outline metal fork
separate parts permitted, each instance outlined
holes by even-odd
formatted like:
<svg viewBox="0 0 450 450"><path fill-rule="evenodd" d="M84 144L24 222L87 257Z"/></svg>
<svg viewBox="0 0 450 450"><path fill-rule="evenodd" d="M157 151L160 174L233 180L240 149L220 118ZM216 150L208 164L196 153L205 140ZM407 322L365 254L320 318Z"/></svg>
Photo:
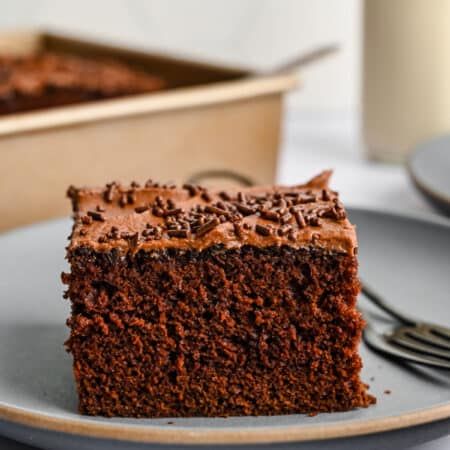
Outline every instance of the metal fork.
<svg viewBox="0 0 450 450"><path fill-rule="evenodd" d="M369 320L365 316L366 322L366 326L363 335L367 344L374 349L408 361L441 368L450 369L450 329L442 326L430 323L424 322L406 315L387 303L376 293L364 283L362 283L362 294L371 302L401 323L391 331L383 334L376 332Z"/></svg>

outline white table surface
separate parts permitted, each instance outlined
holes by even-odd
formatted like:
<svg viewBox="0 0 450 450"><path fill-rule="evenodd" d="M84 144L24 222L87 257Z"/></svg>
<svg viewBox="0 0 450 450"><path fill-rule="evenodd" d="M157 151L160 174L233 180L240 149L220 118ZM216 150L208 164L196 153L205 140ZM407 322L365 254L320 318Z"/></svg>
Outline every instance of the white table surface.
<svg viewBox="0 0 450 450"><path fill-rule="evenodd" d="M307 112L287 110L285 113L283 147L279 163L278 180L282 183L297 183L303 181L325 169L334 169L331 186L340 192L341 198L346 206L354 206L402 212L428 212L433 211L415 190L404 167L398 164L390 164L370 161L366 156L360 134L360 125L356 114L344 113Z"/></svg>
<svg viewBox="0 0 450 450"><path fill-rule="evenodd" d="M346 205L394 211L405 213L426 212L434 214L431 209L414 189L403 166L372 162L366 158L359 135L359 125L356 114L348 113L339 113L307 112L287 110L285 115L283 149L279 163L278 179L280 183L299 183L327 168L336 170L331 183L332 187L340 192L342 200ZM335 449L356 450L364 447L365 450L377 449L416 450L450 450L450 419L445 421L404 430L379 434L375 436L340 440L333 443L311 444L310 449L331 448ZM30 450L33 448L0 437L0 450Z"/></svg>

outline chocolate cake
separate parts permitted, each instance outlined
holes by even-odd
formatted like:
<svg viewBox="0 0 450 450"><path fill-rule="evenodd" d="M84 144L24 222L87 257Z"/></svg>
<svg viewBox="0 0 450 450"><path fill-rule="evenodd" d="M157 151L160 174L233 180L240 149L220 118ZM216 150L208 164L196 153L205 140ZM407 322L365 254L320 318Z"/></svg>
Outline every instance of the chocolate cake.
<svg viewBox="0 0 450 450"><path fill-rule="evenodd" d="M0 114L5 114L84 102L150 92L163 88L164 82L161 78L135 69L116 61L107 59L95 59L73 55L47 52L22 57L0 56Z"/></svg>
<svg viewBox="0 0 450 450"><path fill-rule="evenodd" d="M192 185L179 187L148 182L142 188L136 182L127 187L112 182L103 189L70 188L68 192L73 204L75 222L67 252L72 272L62 275L73 310L68 321L71 333L66 345L72 355L81 413L92 415L146 417L266 415L341 411L367 406L375 401L366 391L367 386L360 380L361 359L357 353L364 321L355 307L359 286L357 275L357 242L355 232L336 193L328 188L329 172L325 172L304 185L289 187L256 187L238 191L214 191Z"/></svg>

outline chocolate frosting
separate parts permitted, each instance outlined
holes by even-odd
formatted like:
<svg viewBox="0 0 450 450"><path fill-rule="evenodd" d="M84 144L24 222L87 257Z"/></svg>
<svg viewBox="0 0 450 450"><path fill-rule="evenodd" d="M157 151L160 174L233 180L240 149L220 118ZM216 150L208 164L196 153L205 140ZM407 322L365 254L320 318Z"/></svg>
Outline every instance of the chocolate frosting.
<svg viewBox="0 0 450 450"><path fill-rule="evenodd" d="M327 249L354 255L357 247L355 228L349 221L336 192L329 189L328 182L332 171L325 171L303 185L289 186L255 187L223 191L212 191L198 186L186 185L181 188L149 182L142 188L135 182L128 186L123 186L118 183L110 183L104 189L70 187L68 193L73 205L75 221L69 249L88 247L101 252L115 248L127 252L161 250L172 248L200 251L214 245L222 245L227 248L249 245L262 247L287 245L293 247L318 246Z"/></svg>

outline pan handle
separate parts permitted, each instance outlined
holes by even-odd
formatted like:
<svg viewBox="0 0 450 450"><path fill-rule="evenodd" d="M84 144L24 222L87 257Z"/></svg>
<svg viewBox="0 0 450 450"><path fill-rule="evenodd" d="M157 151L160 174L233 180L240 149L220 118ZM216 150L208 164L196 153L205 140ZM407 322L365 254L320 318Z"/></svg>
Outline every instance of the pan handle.
<svg viewBox="0 0 450 450"><path fill-rule="evenodd" d="M230 179L239 183L240 185L249 187L250 186L254 186L255 184L254 180L247 176L231 170L222 169L218 170L212 170L206 170L197 172L193 174L188 178L187 182L193 184L200 184L206 180L216 178L221 178Z"/></svg>
<svg viewBox="0 0 450 450"><path fill-rule="evenodd" d="M329 44L314 49L305 53L296 56L264 72L264 75L271 75L280 74L293 71L305 66L312 64L338 52L339 50L339 46L335 44Z"/></svg>

